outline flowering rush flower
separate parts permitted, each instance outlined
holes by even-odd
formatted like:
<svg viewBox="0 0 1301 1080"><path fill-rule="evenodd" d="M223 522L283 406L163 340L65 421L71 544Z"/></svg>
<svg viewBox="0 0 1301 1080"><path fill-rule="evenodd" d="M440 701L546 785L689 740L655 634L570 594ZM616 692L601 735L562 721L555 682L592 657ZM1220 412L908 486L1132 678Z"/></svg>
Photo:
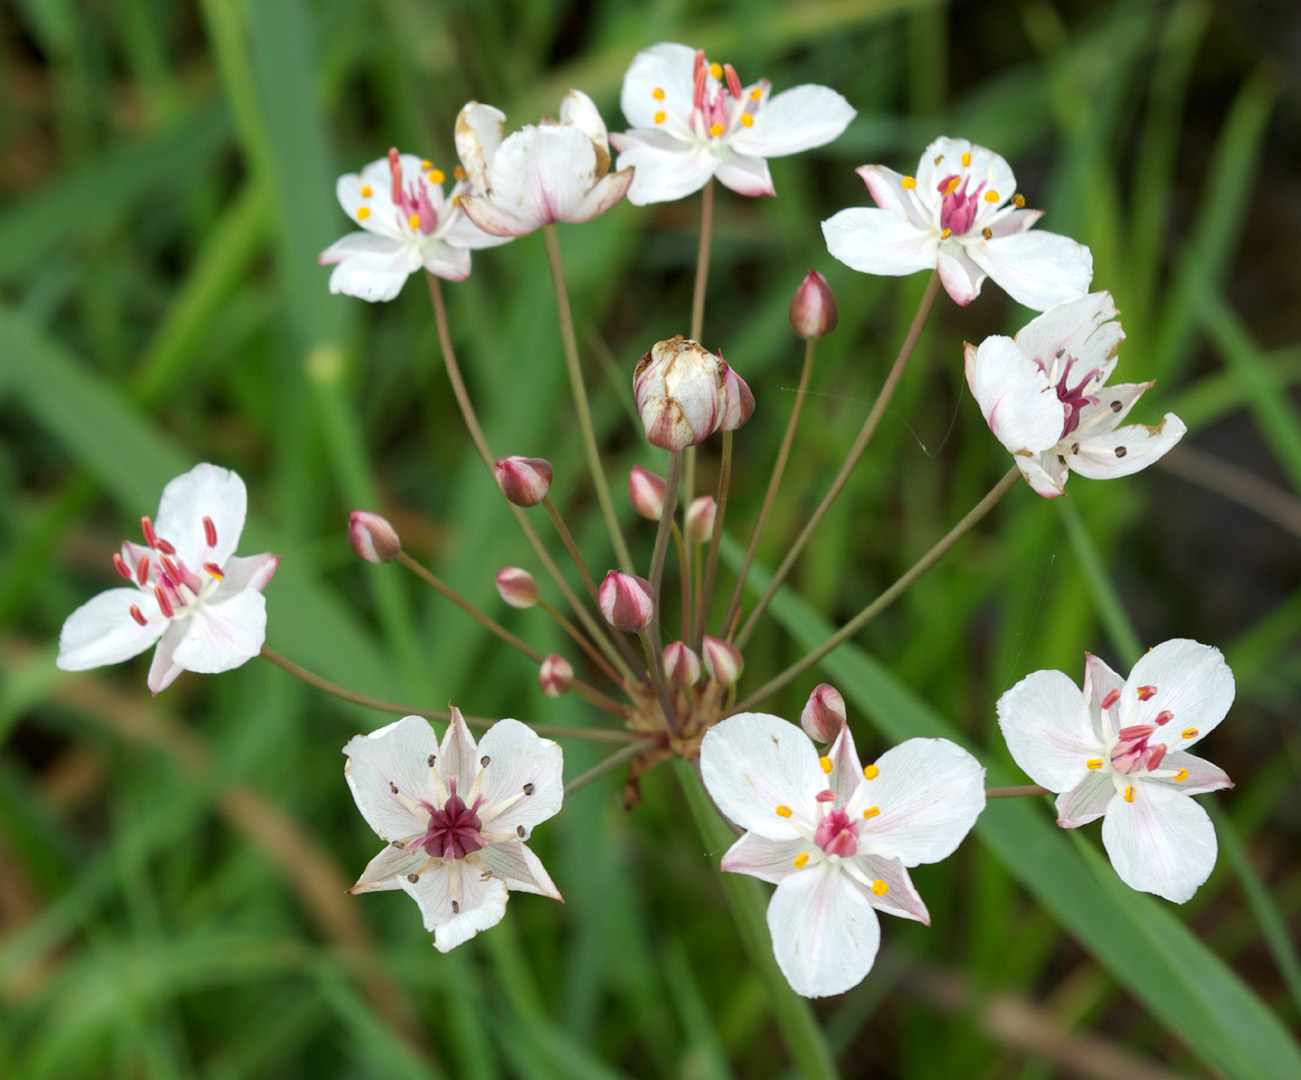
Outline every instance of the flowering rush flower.
<svg viewBox="0 0 1301 1080"><path fill-rule="evenodd" d="M991 336L978 347L965 345L965 367L968 384L992 431L1007 448L1029 484L1045 498L1062 495L1070 469L1090 478L1104 479L1132 474L1157 461L1181 439L1187 427L1170 412L1157 425L1121 424L1137 400L1154 382L1104 386L1115 366L1117 349L1124 336L1110 293L1097 292L1052 308L1028 323L1014 338Z"/></svg>
<svg viewBox="0 0 1301 1080"><path fill-rule="evenodd" d="M660 43L636 54L625 76L621 94L622 111L633 130L609 137L619 153L618 167L635 166L636 172L627 196L634 205L676 200L701 189L712 176L736 192L747 196L775 195L766 158L791 155L837 139L857 113L841 95L827 87L805 84L770 97L771 84L766 78L744 87L731 64L707 63L704 51L673 43Z"/></svg>
<svg viewBox="0 0 1301 1080"><path fill-rule="evenodd" d="M559 107L559 123L545 119L540 126L528 125L506 137L503 112L491 106L470 101L457 116L455 135L457 152L475 192L462 198L460 203L472 220L486 232L505 237L521 236L554 222L584 222L606 211L623 198L633 178L629 168L611 174L607 129L596 107L583 92L571 89Z"/></svg>
<svg viewBox="0 0 1301 1080"><path fill-rule="evenodd" d="M158 642L146 683L155 695L173 682L182 670L211 674L236 668L259 653L265 638L265 599L261 593L276 571L280 557L269 553L244 558L233 556L246 519L247 497L244 481L232 471L205 463L170 481L164 489L156 521L142 517L143 546L127 541L113 558L115 569L130 585L101 593L79 608L63 623L56 666L67 671L82 671L127 660Z"/></svg>
<svg viewBox="0 0 1301 1080"><path fill-rule="evenodd" d="M336 195L344 211L363 228L336 241L319 256L320 265L335 265L329 281L330 293L342 293L370 301L393 300L410 274L422 268L444 280L465 281L471 270L470 250L500 245L510 239L483 232L461 212L459 202L470 190L469 183L456 182L448 199L443 198L444 174L429 162L391 148L387 157L368 164L361 172L342 175L336 183Z"/></svg>
<svg viewBox="0 0 1301 1080"><path fill-rule="evenodd" d="M945 290L959 305L968 305L978 294L987 275L1017 301L1040 312L1086 293L1093 274L1090 249L1069 238L1039 230L1028 232L1043 211L1027 210L1010 167L1001 156L965 140L941 137L928 146L919 163L916 176L903 176L879 164L857 169L877 207L844 209L821 224L831 255L860 272L896 276L938 268Z"/></svg>
<svg viewBox="0 0 1301 1080"><path fill-rule="evenodd" d="M906 871L911 866L939 861L955 851L985 805L984 770L970 754L945 739L914 738L903 743L863 768L846 725L825 757L820 757L806 733L772 714L746 713L729 717L708 730L702 742L700 760L704 784L721 811L747 831L722 858L723 870L750 874L778 885L766 913L777 963L794 990L807 998L841 993L860 982L871 968L880 942L876 910L929 924L929 916Z"/></svg>
<svg viewBox="0 0 1301 1080"><path fill-rule="evenodd" d="M1043 670L1031 674L1000 698L997 707L1000 725L1015 761L1037 783L1060 794L1056 802L1059 826L1073 829L1103 816L1102 839L1115 871L1128 886L1183 904L1209 876L1218 853L1215 832L1206 812L1187 796L1233 786L1222 769L1185 751L1219 724L1234 700L1235 681L1219 650L1190 640L1178 638L1158 645L1137 662L1126 681L1097 658L1087 653L1083 693L1063 672Z"/></svg>
<svg viewBox="0 0 1301 1080"><path fill-rule="evenodd" d="M388 846L371 860L350 893L403 889L416 900L438 951L448 951L502 920L511 889L563 899L535 854L524 843L536 825L559 812L563 797L561 748L512 718L494 723L477 747L458 708L454 707L441 746L426 719L410 715L369 734L356 736L342 749L349 757L344 773L360 813Z"/></svg>

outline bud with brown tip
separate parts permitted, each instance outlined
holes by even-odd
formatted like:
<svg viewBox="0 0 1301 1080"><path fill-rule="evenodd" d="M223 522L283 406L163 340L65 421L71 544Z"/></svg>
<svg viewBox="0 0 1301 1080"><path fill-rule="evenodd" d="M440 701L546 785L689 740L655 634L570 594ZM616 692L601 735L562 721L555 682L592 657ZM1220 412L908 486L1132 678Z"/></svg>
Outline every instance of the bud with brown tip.
<svg viewBox="0 0 1301 1080"><path fill-rule="evenodd" d="M828 744L834 741L847 720L847 712L843 697L837 689L828 683L823 683L814 688L801 714L800 722L804 732L817 742Z"/></svg>
<svg viewBox="0 0 1301 1080"><path fill-rule="evenodd" d="M519 609L529 609L538 602L539 592L536 580L529 572L521 568L505 567L495 575L496 586L504 602L510 606Z"/></svg>
<svg viewBox="0 0 1301 1080"><path fill-rule="evenodd" d="M655 607L653 590L649 581L639 576L618 571L609 571L598 590L598 603L604 618L614 627L628 633L638 633L647 627L654 617Z"/></svg>
<svg viewBox="0 0 1301 1080"><path fill-rule="evenodd" d="M694 651L681 642L673 642L664 649L663 660L666 676L676 685L684 689L688 689L700 681L702 670L701 660Z"/></svg>
<svg viewBox="0 0 1301 1080"><path fill-rule="evenodd" d="M542 662L539 673L539 685L544 694L551 697L559 697L568 691L572 684L574 675L571 663L562 655L554 653L547 656Z"/></svg>
<svg viewBox="0 0 1301 1080"><path fill-rule="evenodd" d="M744 663L740 651L732 644L722 639L706 635L702 644L704 665L710 678L724 686L731 686L738 682L744 669Z"/></svg>
<svg viewBox="0 0 1301 1080"><path fill-rule="evenodd" d="M362 510L353 510L350 515L348 535L350 545L355 553L364 560L373 563L385 563L395 560L401 552L401 544L397 533L387 519L373 512Z"/></svg>
<svg viewBox="0 0 1301 1080"><path fill-rule="evenodd" d="M834 329L838 321L838 313L834 296L825 278L811 268L794 295L789 310L790 324L797 334L806 340L819 338Z"/></svg>
<svg viewBox="0 0 1301 1080"><path fill-rule="evenodd" d="M685 514L685 523L687 534L694 543L705 543L711 539L718 505L713 497L706 495L694 499L689 505Z"/></svg>
<svg viewBox="0 0 1301 1080"><path fill-rule="evenodd" d="M658 342L637 363L633 379L637 410L649 441L654 445L670 451L679 451L701 442L716 430L725 404L725 379L727 366L720 356L710 352L697 342L678 335L670 340Z"/></svg>
<svg viewBox="0 0 1301 1080"><path fill-rule="evenodd" d="M532 507L543 501L549 492L553 476L552 465L546 459L509 456L497 459L494 466L494 473L498 484L508 501L520 507Z"/></svg>
<svg viewBox="0 0 1301 1080"><path fill-rule="evenodd" d="M629 498L634 509L640 516L657 522L662 516L666 485L665 479L647 471L638 466L634 466L629 473Z"/></svg>

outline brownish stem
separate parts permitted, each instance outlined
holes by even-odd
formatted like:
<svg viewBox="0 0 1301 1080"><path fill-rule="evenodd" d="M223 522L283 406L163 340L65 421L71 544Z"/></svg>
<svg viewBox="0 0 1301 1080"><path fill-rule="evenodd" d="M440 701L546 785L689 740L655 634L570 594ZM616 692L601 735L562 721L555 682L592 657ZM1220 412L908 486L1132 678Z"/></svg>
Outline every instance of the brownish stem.
<svg viewBox="0 0 1301 1080"><path fill-rule="evenodd" d="M613 668L607 659L586 637L582 632L546 601L539 598L537 605L561 626L564 630L613 682L624 686L625 691L635 683L630 674L625 677Z"/></svg>
<svg viewBox="0 0 1301 1080"><path fill-rule="evenodd" d="M728 430L723 432L719 482L715 513L701 594L696 598L697 607L693 638L697 652L701 648L705 623L712 600L720 542L727 505L733 454L733 431Z"/></svg>
<svg viewBox="0 0 1301 1080"><path fill-rule="evenodd" d="M647 751L655 745L655 741L651 739L642 739L618 750L603 761L565 784L563 793L566 797L587 784L598 779L628 761Z"/></svg>

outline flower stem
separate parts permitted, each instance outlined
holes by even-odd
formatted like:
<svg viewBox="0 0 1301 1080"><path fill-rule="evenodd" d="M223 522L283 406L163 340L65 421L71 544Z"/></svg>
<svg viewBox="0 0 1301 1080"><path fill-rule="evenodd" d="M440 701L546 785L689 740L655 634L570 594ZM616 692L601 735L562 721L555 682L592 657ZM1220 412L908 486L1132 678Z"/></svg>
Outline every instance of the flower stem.
<svg viewBox="0 0 1301 1080"><path fill-rule="evenodd" d="M692 591L689 559L681 528L675 520L672 525L672 533L677 554L681 594L680 603L680 638L684 644L689 640L690 622L692 608Z"/></svg>
<svg viewBox="0 0 1301 1080"><path fill-rule="evenodd" d="M616 671L609 661L587 638L584 634L548 602L540 598L536 605L558 623L565 631L603 671L612 681L623 686L626 691L637 683L629 671ZM619 657L614 653L609 659L618 662Z"/></svg>
<svg viewBox="0 0 1301 1080"><path fill-rule="evenodd" d="M987 799L1010 798L1028 796L1040 796L1053 793L1042 785L1028 785L997 787L986 787L985 792Z"/></svg>
<svg viewBox="0 0 1301 1080"><path fill-rule="evenodd" d="M811 375L818 338L811 338L806 341L804 361L794 403L759 515L750 538L721 626L723 635L730 639L739 610L746 580L778 491L803 407Z"/></svg>
<svg viewBox="0 0 1301 1080"><path fill-rule="evenodd" d="M701 647L705 623L712 600L720 543L727 503L733 454L733 431L728 430L723 432L719 482L715 513L702 588L696 599L696 614L693 638L697 652Z"/></svg>
<svg viewBox="0 0 1301 1080"><path fill-rule="evenodd" d="M914 351L932 307L941 287L940 274L936 270L931 277L908 332L880 393L834 480L773 576L767 588L745 622L736 639L737 647L743 647L753 632L758 620L805 547L814 530L844 487L871 439L891 399L906 366Z"/></svg>
<svg viewBox="0 0 1301 1080"><path fill-rule="evenodd" d="M703 321L711 251L714 196L714 181L711 176L702 191L701 216L689 338L698 342L703 332ZM682 487L684 505L689 505L695 494L696 448L692 446L685 449L684 476Z"/></svg>
<svg viewBox="0 0 1301 1080"><path fill-rule="evenodd" d="M578 419L588 467L615 554L621 566L631 570L633 564L625 541L621 532L597 445L583 376L560 248L558 227L549 224L542 229L556 299L562 343L566 358L572 395Z"/></svg>
<svg viewBox="0 0 1301 1080"><path fill-rule="evenodd" d="M643 753L655 745L655 740L642 738L620 749L592 768L565 784L563 793L566 797L587 784L598 779L628 761Z"/></svg>
<svg viewBox="0 0 1301 1080"><path fill-rule="evenodd" d="M974 527L1016 483L1020 476L1020 469L1014 465L995 486L970 512L894 583L858 614L804 657L771 679L736 705L733 711L742 713L753 707L815 665L838 646L853 636L927 571L962 537Z"/></svg>
<svg viewBox="0 0 1301 1080"><path fill-rule="evenodd" d="M665 492L650 565L650 581L655 599L657 616L662 608L660 592L669 536L674 526L678 490L683 456L681 451L670 451L665 486Z"/></svg>
<svg viewBox="0 0 1301 1080"><path fill-rule="evenodd" d="M651 637L648 629L642 629L638 634L645 652L647 667L656 695L666 720L674 734L679 733L676 709L673 704L673 696L669 690L664 672L662 650L657 640Z"/></svg>

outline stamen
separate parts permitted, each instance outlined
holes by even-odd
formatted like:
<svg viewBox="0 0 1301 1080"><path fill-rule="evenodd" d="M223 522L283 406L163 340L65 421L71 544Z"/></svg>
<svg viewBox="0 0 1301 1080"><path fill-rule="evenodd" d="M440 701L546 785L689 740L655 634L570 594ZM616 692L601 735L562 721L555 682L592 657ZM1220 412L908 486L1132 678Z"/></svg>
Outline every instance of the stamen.
<svg viewBox="0 0 1301 1080"><path fill-rule="evenodd" d="M1192 739L1197 737L1199 733L1197 728L1191 728L1184 729L1180 734L1183 739Z"/></svg>
<svg viewBox="0 0 1301 1080"><path fill-rule="evenodd" d="M526 837L526 828L522 825L518 825L516 829L516 835L522 839Z"/></svg>
<svg viewBox="0 0 1301 1080"><path fill-rule="evenodd" d="M972 155L969 150L961 155L961 162L964 167L970 167L972 160Z"/></svg>
<svg viewBox="0 0 1301 1080"><path fill-rule="evenodd" d="M435 764L436 760L436 754L429 754L427 760L427 767L433 768Z"/></svg>
<svg viewBox="0 0 1301 1080"><path fill-rule="evenodd" d="M163 538L159 537L156 542L158 550L164 554L169 555L175 555L176 550L173 544Z"/></svg>
<svg viewBox="0 0 1301 1080"><path fill-rule="evenodd" d="M1000 197L997 191L990 189L985 192L984 197L985 201L992 203L996 203L999 201Z"/></svg>
<svg viewBox="0 0 1301 1080"><path fill-rule="evenodd" d="M749 128L753 126L754 122L754 117L749 113L744 113L740 118L740 122L743 127Z"/></svg>
<svg viewBox="0 0 1301 1080"><path fill-rule="evenodd" d="M411 214L408 219L408 223L411 229L416 230L420 229L420 216L417 214Z"/></svg>
<svg viewBox="0 0 1301 1080"><path fill-rule="evenodd" d="M793 861L793 865L798 869L802 868L809 862L809 855L806 853L800 853Z"/></svg>
<svg viewBox="0 0 1301 1080"><path fill-rule="evenodd" d="M430 184L442 184L446 179L444 171L436 168L428 170L426 178Z"/></svg>
<svg viewBox="0 0 1301 1080"><path fill-rule="evenodd" d="M147 626L147 620L140 609L137 605L133 605L128 609L132 617L140 626Z"/></svg>
<svg viewBox="0 0 1301 1080"><path fill-rule="evenodd" d="M485 768L489 765L491 759L489 755L484 755L480 760L480 765Z"/></svg>
<svg viewBox="0 0 1301 1080"><path fill-rule="evenodd" d="M211 548L216 546L218 537L215 525L210 516L204 516L202 520L204 528L207 546Z"/></svg>
<svg viewBox="0 0 1301 1080"><path fill-rule="evenodd" d="M868 780L874 780L879 774L879 768L874 764L870 764L864 767L864 777Z"/></svg>
<svg viewBox="0 0 1301 1080"><path fill-rule="evenodd" d="M822 803L834 801L835 797L835 793L829 789L821 791L815 796L815 801Z"/></svg>
<svg viewBox="0 0 1301 1080"><path fill-rule="evenodd" d="M654 116L654 122L657 124L662 124L666 119L666 112L662 110L656 112Z"/></svg>
<svg viewBox="0 0 1301 1080"><path fill-rule="evenodd" d="M936 156L933 160L933 165L938 166L944 159L945 155L941 154Z"/></svg>
<svg viewBox="0 0 1301 1080"><path fill-rule="evenodd" d="M365 185L360 188L360 193L363 198L369 198L373 195L373 190L369 185Z"/></svg>
<svg viewBox="0 0 1301 1080"><path fill-rule="evenodd" d="M879 807L872 806L863 810L863 817L866 819L870 819L880 815Z"/></svg>
<svg viewBox="0 0 1301 1080"><path fill-rule="evenodd" d="M133 577L132 573L120 554L115 553L113 556L113 564L118 573L126 580L130 581Z"/></svg>
<svg viewBox="0 0 1301 1080"><path fill-rule="evenodd" d="M530 782L523 785L523 793L527 796L531 796L534 792L534 784Z"/></svg>
<svg viewBox="0 0 1301 1080"><path fill-rule="evenodd" d="M1123 446L1119 446L1115 448L1115 456L1118 458L1122 458L1126 456L1127 452L1127 448Z"/></svg>
<svg viewBox="0 0 1301 1080"><path fill-rule="evenodd" d="M833 768L833 763L830 757L826 756L822 756L819 760L819 764L824 774L828 774L832 772Z"/></svg>
<svg viewBox="0 0 1301 1080"><path fill-rule="evenodd" d="M1096 771L1102 768L1104 764L1103 759L1092 759L1086 762L1086 767L1091 770Z"/></svg>
<svg viewBox="0 0 1301 1080"><path fill-rule="evenodd" d="M993 235L992 231L989 227L982 228L982 235L985 240L991 240Z"/></svg>
<svg viewBox="0 0 1301 1080"><path fill-rule="evenodd" d="M901 181L901 187L906 190L911 190L916 188L917 182L915 178L911 176L904 176Z"/></svg>
<svg viewBox="0 0 1301 1080"><path fill-rule="evenodd" d="M721 123L714 123L709 129L711 137L718 137L722 135L725 129Z"/></svg>
<svg viewBox="0 0 1301 1080"><path fill-rule="evenodd" d="M1137 695L1140 701L1145 701L1152 697L1157 691L1157 687L1152 685L1145 685L1137 688Z"/></svg>
<svg viewBox="0 0 1301 1080"><path fill-rule="evenodd" d="M758 101L763 97L763 92L761 88L755 86L750 92L749 96L752 101Z"/></svg>
<svg viewBox="0 0 1301 1080"><path fill-rule="evenodd" d="M665 91L659 87L655 87L652 91L652 97L659 102L665 100Z"/></svg>
<svg viewBox="0 0 1301 1080"><path fill-rule="evenodd" d="M1173 712L1169 710L1163 710L1154 718L1154 723L1159 726L1163 726L1173 718Z"/></svg>
<svg viewBox="0 0 1301 1080"><path fill-rule="evenodd" d="M945 239L949 238L952 234L950 228L946 228L941 231L940 238Z"/></svg>
<svg viewBox="0 0 1301 1080"><path fill-rule="evenodd" d="M143 558L137 563L136 572L136 578L137 582L140 586L144 586L148 580L149 568L149 562L148 558Z"/></svg>
<svg viewBox="0 0 1301 1080"><path fill-rule="evenodd" d="M204 562L203 568L213 579L221 581L224 577L224 573L221 567L213 562Z"/></svg>
<svg viewBox="0 0 1301 1080"><path fill-rule="evenodd" d="M723 77L723 68L716 62L712 62L709 67L709 71L712 77L717 80L721 80Z"/></svg>
<svg viewBox="0 0 1301 1080"><path fill-rule="evenodd" d="M878 896L884 896L887 892L889 888L888 883L881 879L877 879L873 881L871 888L873 892Z"/></svg>
<svg viewBox="0 0 1301 1080"><path fill-rule="evenodd" d="M950 180L946 187L942 192L942 195L947 196L952 194L957 188L960 182L960 177L954 175Z"/></svg>
<svg viewBox="0 0 1301 1080"><path fill-rule="evenodd" d="M742 97L743 89L736 72L732 65L729 63L724 65L724 70L728 89L732 97L739 100Z"/></svg>
<svg viewBox="0 0 1301 1080"><path fill-rule="evenodd" d="M1149 754L1146 766L1149 771L1155 771L1159 766L1167 751L1167 747L1163 744L1159 744L1149 749Z"/></svg>
<svg viewBox="0 0 1301 1080"><path fill-rule="evenodd" d="M1125 789L1123 797L1126 802L1131 803L1134 801L1135 795L1135 789L1133 785L1129 785Z"/></svg>
<svg viewBox="0 0 1301 1080"><path fill-rule="evenodd" d="M155 586L154 591L155 597L164 616L171 619L174 615L174 609L169 598L161 586Z"/></svg>
<svg viewBox="0 0 1301 1080"><path fill-rule="evenodd" d="M468 175L463 167L459 164L454 167L453 174L456 179L463 181L467 179Z"/></svg>
<svg viewBox="0 0 1301 1080"><path fill-rule="evenodd" d="M1013 202L1017 209L1023 209L1025 206L1025 198L1019 193L1013 196Z"/></svg>
<svg viewBox="0 0 1301 1080"><path fill-rule="evenodd" d="M400 840L393 840L390 846L395 849L400 850L405 850L405 843Z"/></svg>
<svg viewBox="0 0 1301 1080"><path fill-rule="evenodd" d="M398 206L402 206L402 172L399 154L396 147L391 147L388 153L388 161L390 166L391 196L392 202Z"/></svg>
<svg viewBox="0 0 1301 1080"><path fill-rule="evenodd" d="M459 901L453 900L451 903L452 910L454 915L459 913Z"/></svg>
<svg viewBox="0 0 1301 1080"><path fill-rule="evenodd" d="M431 160L424 159L421 164L421 168L423 171L427 171L433 168Z"/></svg>
<svg viewBox="0 0 1301 1080"><path fill-rule="evenodd" d="M413 883L417 883L419 879L419 873L410 873L407 877L408 882Z"/></svg>
<svg viewBox="0 0 1301 1080"><path fill-rule="evenodd" d="M151 520L148 516L141 518L141 529L148 548L156 548L157 544L157 537Z"/></svg>
<svg viewBox="0 0 1301 1080"><path fill-rule="evenodd" d="M784 804L778 806L775 811L778 816L784 818L790 818L792 815L792 809Z"/></svg>
<svg viewBox="0 0 1301 1080"><path fill-rule="evenodd" d="M1177 782L1182 782L1188 778L1188 773L1187 769L1181 769L1173 776L1173 780Z"/></svg>
<svg viewBox="0 0 1301 1080"><path fill-rule="evenodd" d="M1104 710L1112 707L1119 699L1121 695L1121 691L1118 687L1107 693L1101 701L1099 706Z"/></svg>
<svg viewBox="0 0 1301 1080"><path fill-rule="evenodd" d="M370 216L371 212L368 207L363 206L358 209L357 214L358 221L364 221Z"/></svg>
<svg viewBox="0 0 1301 1080"><path fill-rule="evenodd" d="M1123 403L1119 400L1111 401L1110 408L1112 412L1120 412L1123 407Z"/></svg>

